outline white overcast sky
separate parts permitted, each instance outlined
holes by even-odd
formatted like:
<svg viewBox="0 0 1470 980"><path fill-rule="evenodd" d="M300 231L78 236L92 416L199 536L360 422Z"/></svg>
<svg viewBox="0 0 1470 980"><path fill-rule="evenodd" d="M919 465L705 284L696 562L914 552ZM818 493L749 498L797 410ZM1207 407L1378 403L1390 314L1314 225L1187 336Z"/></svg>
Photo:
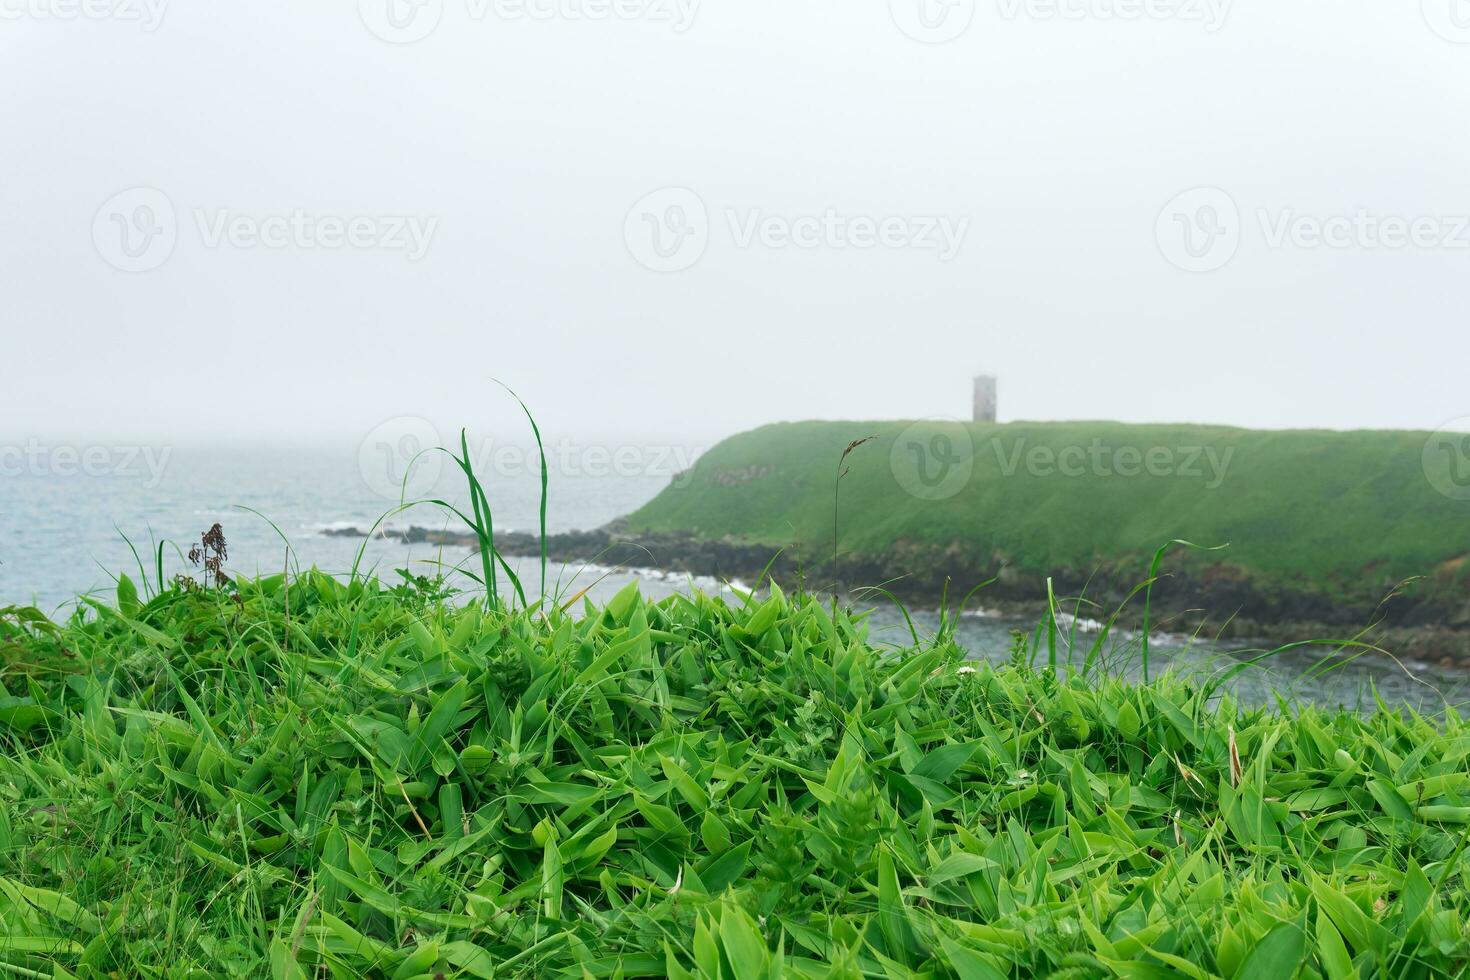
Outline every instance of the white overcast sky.
<svg viewBox="0 0 1470 980"><path fill-rule="evenodd" d="M1123 19L1131 0L1059 0L1068 17L1038 0L703 0L623 0L613 17L589 20L578 0L534 0L536 18L509 0L432 0L404 30L438 26L414 44L383 41L386 0L174 0L151 31L140 0L44 0L0 0L0 364L0 431L11 437L198 439L342 437L404 414L482 430L515 418L487 377L515 385L552 432L720 435L778 419L947 417L968 412L970 374L1000 374L1002 418L1220 422L1247 426L1430 429L1470 414L1464 371L1470 342L1470 158L1470 2L1459 0L1239 0L1223 11L1200 0L1152 0L1141 18ZM310 222L366 216L386 236L399 215L436 222L422 258L392 247L251 246L248 231L297 212ZM146 272L121 271L116 243L140 203L159 191L175 212L173 251ZM703 254L675 254L676 272L647 269L649 220L676 231L685 194L645 195L685 187L709 218L682 211ZM1192 272L1172 209L1224 233ZM937 218L965 231L955 256L911 244ZM1338 246L1312 245L1312 222L1369 215ZM800 235L829 210L841 223L812 247L779 246L783 226ZM1418 221L1419 243L1389 248L1372 222ZM863 223L895 218L894 244L864 242ZM211 228L244 217L243 243L211 242ZM749 242L742 229L776 218Z"/></svg>

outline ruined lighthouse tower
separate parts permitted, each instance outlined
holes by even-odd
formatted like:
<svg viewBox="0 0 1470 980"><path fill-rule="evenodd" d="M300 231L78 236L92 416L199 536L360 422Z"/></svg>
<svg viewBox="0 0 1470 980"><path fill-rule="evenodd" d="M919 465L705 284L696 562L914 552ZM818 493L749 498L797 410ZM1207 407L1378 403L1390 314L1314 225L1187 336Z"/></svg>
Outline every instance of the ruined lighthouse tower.
<svg viewBox="0 0 1470 980"><path fill-rule="evenodd" d="M979 375L974 378L973 419L976 422L995 423L997 419L997 377L990 375Z"/></svg>

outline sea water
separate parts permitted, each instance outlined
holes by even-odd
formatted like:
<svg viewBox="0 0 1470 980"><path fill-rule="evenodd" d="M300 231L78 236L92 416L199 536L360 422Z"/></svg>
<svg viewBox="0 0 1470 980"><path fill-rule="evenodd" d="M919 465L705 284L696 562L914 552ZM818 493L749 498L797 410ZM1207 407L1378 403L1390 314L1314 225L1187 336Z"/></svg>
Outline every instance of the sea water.
<svg viewBox="0 0 1470 980"><path fill-rule="evenodd" d="M163 542L166 576L200 573L184 557L203 532L219 522L229 543L228 572L249 576L314 567L343 576L355 567L396 581L399 569L426 576L479 565L469 549L327 533L351 527L366 532L381 520L386 527L462 528L457 518L438 507L424 504L399 513L403 487L380 474L358 446L174 448L126 466L118 456L110 467L13 467L0 477L0 605L34 605L58 620L70 614L79 595L114 596L118 573L154 580L156 549ZM1281 654L1237 674L1229 688L1246 701L1270 704L1277 692L1332 707L1370 708L1374 691L1388 703L1434 711L1470 698L1470 676L1377 654L1317 647ZM644 468L552 467L546 528L552 534L600 527L653 499L672 479L667 465ZM635 580L652 599L687 590L722 591L738 601L738 584L647 570L551 565L547 591L567 598L581 593L601 601ZM1027 637L1025 656L1045 664L1050 654L1033 636L1034 622L973 611L959 618L956 639L977 659L1003 663L1014 655L1017 631ZM1151 672L1173 669L1203 678L1231 670L1253 655L1233 645L1164 634L1151 640ZM540 479L523 466L490 476L487 487L498 531L535 532L539 526ZM462 479L443 456L409 481L416 495L463 504ZM897 646L912 642L909 622L897 607L868 601L873 638ZM1085 622L1059 630L1058 659L1062 665L1082 663L1097 636L1095 624ZM1138 676L1140 637L1118 632L1105 644L1109 671ZM924 639L940 628L937 613L910 609L913 627ZM539 585L539 563L521 558L512 562L525 584ZM509 460L536 459L529 448Z"/></svg>

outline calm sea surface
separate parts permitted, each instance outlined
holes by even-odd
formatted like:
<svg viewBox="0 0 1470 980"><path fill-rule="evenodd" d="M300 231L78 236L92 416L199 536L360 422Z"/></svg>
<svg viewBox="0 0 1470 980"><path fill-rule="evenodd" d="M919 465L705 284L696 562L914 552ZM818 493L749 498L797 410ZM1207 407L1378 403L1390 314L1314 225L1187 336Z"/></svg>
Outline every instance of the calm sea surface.
<svg viewBox="0 0 1470 980"><path fill-rule="evenodd" d="M0 475L0 605L35 604L58 619L68 614L77 594L112 595L117 571L141 574L124 535L132 540L152 575L151 542L169 541L183 550L214 522L222 523L230 545L230 569L237 574L273 573L292 565L345 573L363 550L362 566L390 577L398 567L430 574L440 561L450 565L468 558L467 551L324 535L328 527L369 527L398 503L391 483L351 446L318 449L244 450L174 449L162 467L141 458L126 468L118 457L105 473L27 471ZM1470 700L1470 676L1417 664L1400 665L1380 656L1361 657L1322 671L1323 651L1274 657L1269 668L1251 668L1230 685L1241 698L1260 703L1278 692L1328 705L1355 708L1370 705L1374 689L1386 702L1432 710ZM595 528L644 504L670 482L668 466L660 464L647 473L608 471L553 476L547 524L552 532ZM564 595L590 587L593 598L605 598L636 578L653 598L694 587L719 591L722 583L634 570L556 567L550 573ZM498 529L535 531L540 484L535 474L513 467L489 486ZM1233 668L1244 655L1206 642L1166 636L1153 640L1154 667L1206 673ZM1014 629L1030 632L1035 623L971 614L963 619L958 638L978 660L1004 661L1011 653ZM870 619L875 639L897 645L909 641L909 629L898 609L879 605ZM441 511L427 506L390 518L391 525L451 526ZM1123 636L1110 641L1109 658L1126 674L1136 662L1137 636ZM451 472L444 467L441 479L419 480L415 492L462 499ZM937 616L919 610L913 620L921 636L937 629ZM188 568L171 543L166 549L168 575ZM1082 631L1075 639L1081 658L1094 637ZM525 582L537 574L532 564L520 562Z"/></svg>

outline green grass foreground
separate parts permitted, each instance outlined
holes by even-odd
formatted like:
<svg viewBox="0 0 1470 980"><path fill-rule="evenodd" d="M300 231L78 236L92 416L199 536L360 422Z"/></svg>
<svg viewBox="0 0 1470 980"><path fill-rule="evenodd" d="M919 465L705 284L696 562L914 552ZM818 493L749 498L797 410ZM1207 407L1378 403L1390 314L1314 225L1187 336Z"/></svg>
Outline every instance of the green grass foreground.
<svg viewBox="0 0 1470 980"><path fill-rule="evenodd" d="M1096 676L1066 680L1041 669L970 667L948 637L902 652L875 648L858 619L818 599L780 596L742 606L699 595L648 603L632 590L581 614L508 612L360 579L350 585L317 573L236 583L238 592L174 588L143 602L125 581L117 606L97 604L59 628L21 609L0 616L6 696L0 715L0 976L470 977L1064 977L1450 977L1466 973L1470 733L1458 717L1245 710L1175 678L1140 687Z"/></svg>

